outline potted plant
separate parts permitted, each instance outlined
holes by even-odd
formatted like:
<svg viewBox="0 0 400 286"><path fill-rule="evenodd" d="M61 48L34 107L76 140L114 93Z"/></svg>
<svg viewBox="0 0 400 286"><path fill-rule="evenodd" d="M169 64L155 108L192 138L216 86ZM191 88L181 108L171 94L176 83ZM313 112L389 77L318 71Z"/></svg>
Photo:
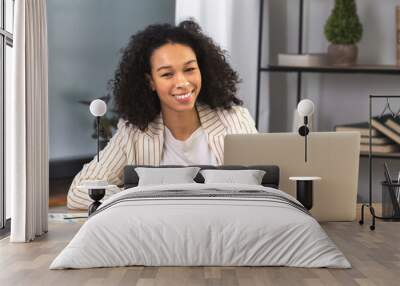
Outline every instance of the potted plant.
<svg viewBox="0 0 400 286"><path fill-rule="evenodd" d="M361 40L362 36L363 30L356 11L356 5L355 0L335 0L335 6L325 25L324 31L326 39L331 43L328 49L328 60L332 65L347 66L355 65L357 59L358 51L356 44Z"/></svg>

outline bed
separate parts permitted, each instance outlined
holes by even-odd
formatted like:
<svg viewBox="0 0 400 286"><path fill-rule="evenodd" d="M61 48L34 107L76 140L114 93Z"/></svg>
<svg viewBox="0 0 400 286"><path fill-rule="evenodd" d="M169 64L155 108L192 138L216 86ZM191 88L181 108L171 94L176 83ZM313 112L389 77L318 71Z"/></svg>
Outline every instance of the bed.
<svg viewBox="0 0 400 286"><path fill-rule="evenodd" d="M107 199L82 227L72 240L50 265L50 269L109 267L136 265L153 266L277 266L351 268L350 264L343 254L330 239L318 223L302 205L291 196L279 190L279 168L275 166L224 166L219 168L233 170L249 170L256 169L265 171L260 185L229 183L206 183L199 172L192 183L145 185L138 185L139 177L135 170L136 166L126 166L124 180L126 190ZM198 166L201 170L216 169L212 166Z"/></svg>

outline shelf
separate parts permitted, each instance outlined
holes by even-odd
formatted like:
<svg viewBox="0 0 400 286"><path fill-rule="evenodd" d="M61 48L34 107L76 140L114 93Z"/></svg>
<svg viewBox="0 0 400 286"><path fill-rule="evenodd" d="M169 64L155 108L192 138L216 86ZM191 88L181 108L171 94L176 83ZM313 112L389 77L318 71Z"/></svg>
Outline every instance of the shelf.
<svg viewBox="0 0 400 286"><path fill-rule="evenodd" d="M400 153L376 153L376 152L372 154L373 159L374 158L400 158ZM369 156L368 152L360 152L360 157L369 157Z"/></svg>
<svg viewBox="0 0 400 286"><path fill-rule="evenodd" d="M272 65L268 65L268 67L260 68L260 71L277 72L302 72L325 73L349 73L353 74L357 73L364 74L400 74L400 66L390 65L357 65L349 67L328 66L292 66Z"/></svg>

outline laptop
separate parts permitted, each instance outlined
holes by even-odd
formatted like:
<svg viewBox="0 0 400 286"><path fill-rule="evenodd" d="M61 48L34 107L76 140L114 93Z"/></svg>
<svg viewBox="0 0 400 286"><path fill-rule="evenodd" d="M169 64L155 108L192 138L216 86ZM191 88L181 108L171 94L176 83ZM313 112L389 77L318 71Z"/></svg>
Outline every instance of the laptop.
<svg viewBox="0 0 400 286"><path fill-rule="evenodd" d="M270 133L226 135L224 149L224 165L232 165L236 164L247 165L259 164L268 165L277 165L280 169L280 184L279 189L295 197L296 191L296 182L288 180L292 176L315 176L323 178L314 182L313 191L314 200L311 212L318 221L353 221L356 217L356 204L358 184L360 141L360 134L356 132L311 132L307 139L308 151L306 163L305 161L304 138L296 133Z"/></svg>

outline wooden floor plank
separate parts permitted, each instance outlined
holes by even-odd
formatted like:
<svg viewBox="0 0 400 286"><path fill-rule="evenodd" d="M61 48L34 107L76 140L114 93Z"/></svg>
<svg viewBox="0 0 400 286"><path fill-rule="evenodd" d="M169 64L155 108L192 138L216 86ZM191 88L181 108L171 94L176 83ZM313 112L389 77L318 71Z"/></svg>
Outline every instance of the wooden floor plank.
<svg viewBox="0 0 400 286"><path fill-rule="evenodd" d="M80 228L81 223L61 223L51 222L49 226L49 233L31 243L11 243L6 239L0 241L0 285L4 286L13 285L69 285L125 285L148 286L177 286L184 285L205 286L224 285L235 286L296 285L315 286L319 285L380 286L399 285L400 261L400 223L394 222L379 222L375 231L370 231L368 225L361 226L356 222L321 223L324 229L332 240L336 243L352 264L353 269L316 269L281 267L145 267L141 266L110 268L50 271L48 266L56 256L66 245Z"/></svg>

